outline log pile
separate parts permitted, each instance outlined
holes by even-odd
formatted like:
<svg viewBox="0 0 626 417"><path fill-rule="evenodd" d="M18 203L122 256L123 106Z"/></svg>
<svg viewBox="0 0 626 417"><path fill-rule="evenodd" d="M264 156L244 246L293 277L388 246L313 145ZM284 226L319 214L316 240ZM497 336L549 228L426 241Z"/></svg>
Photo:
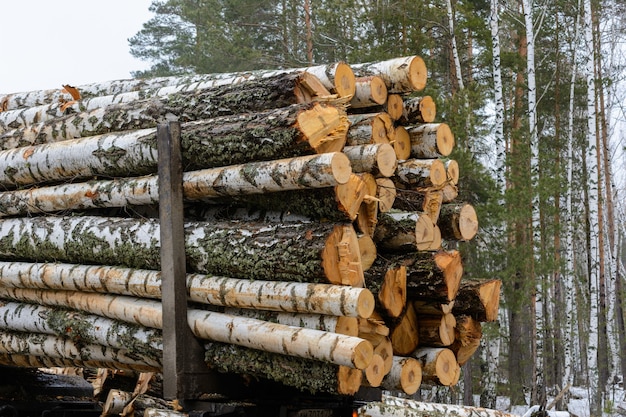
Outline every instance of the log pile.
<svg viewBox="0 0 626 417"><path fill-rule="evenodd" d="M353 396L363 385L414 394L422 384L455 385L461 368L480 344L481 322L496 320L500 287L499 280L463 280L463 263L454 242L471 240L479 229L472 205L455 201L459 174L457 162L449 159L455 140L446 123L435 123L436 111L432 97L418 95L426 84L426 66L420 57L410 56L379 62L349 65L342 63L302 69L112 82L73 88L0 96L0 340L0 363L27 367L70 366L151 372L162 371L162 326L156 126L174 120L181 123L186 258L190 329L204 344L207 366L219 372L275 381L305 391Z"/></svg>

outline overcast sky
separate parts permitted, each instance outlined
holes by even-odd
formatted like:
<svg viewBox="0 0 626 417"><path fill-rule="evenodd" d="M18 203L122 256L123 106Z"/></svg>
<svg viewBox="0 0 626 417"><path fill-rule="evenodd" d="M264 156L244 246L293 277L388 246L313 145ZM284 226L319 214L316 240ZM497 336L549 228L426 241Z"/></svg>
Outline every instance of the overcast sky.
<svg viewBox="0 0 626 417"><path fill-rule="evenodd" d="M128 38L133 37L152 16L148 9L152 0L0 0L0 14L2 33L0 37L0 94L61 87L64 84L76 85L131 77L130 71L148 68L148 64L133 58L129 52Z"/></svg>

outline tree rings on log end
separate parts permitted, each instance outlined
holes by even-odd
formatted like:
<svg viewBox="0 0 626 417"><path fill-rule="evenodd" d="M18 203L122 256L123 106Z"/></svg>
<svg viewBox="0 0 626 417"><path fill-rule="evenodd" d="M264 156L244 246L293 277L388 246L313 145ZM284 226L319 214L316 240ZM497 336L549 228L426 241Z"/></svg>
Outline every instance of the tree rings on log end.
<svg viewBox="0 0 626 417"><path fill-rule="evenodd" d="M397 126L395 130L395 137L393 142L393 146L398 160L406 160L410 158L411 152L411 139L409 134L405 127L401 126Z"/></svg>
<svg viewBox="0 0 626 417"><path fill-rule="evenodd" d="M427 68L423 59L418 56L414 56L411 60L409 66L408 72L408 76L410 83L412 87L415 91L419 91L424 89L426 85L427 79Z"/></svg>
<svg viewBox="0 0 626 417"><path fill-rule="evenodd" d="M335 106L316 103L309 109L301 112L297 117L297 122L301 132L308 141L311 147L318 153L334 152L341 151L345 145L347 133L350 123L343 111Z"/></svg>
<svg viewBox="0 0 626 417"><path fill-rule="evenodd" d="M356 89L356 78L354 72L348 64L343 62L338 62L335 68L334 82L335 90L336 94L340 97L350 97L354 96Z"/></svg>

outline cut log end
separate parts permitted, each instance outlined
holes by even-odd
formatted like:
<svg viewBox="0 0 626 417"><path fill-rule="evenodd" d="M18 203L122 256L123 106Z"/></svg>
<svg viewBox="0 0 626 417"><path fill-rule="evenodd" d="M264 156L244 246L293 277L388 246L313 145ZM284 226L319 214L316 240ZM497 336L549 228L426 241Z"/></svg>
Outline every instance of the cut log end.
<svg viewBox="0 0 626 417"><path fill-rule="evenodd" d="M421 363L417 360L413 358L405 358L401 366L400 381L400 387L404 393L411 395L417 392L421 384L422 380L422 370Z"/></svg>
<svg viewBox="0 0 626 417"><path fill-rule="evenodd" d="M337 387L337 393L343 395L354 395L358 391L361 386L363 377L363 373L361 370L352 368L345 366L339 366L337 373L337 378L338 382Z"/></svg>
<svg viewBox="0 0 626 417"><path fill-rule="evenodd" d="M419 107L421 117L423 123L429 123L433 122L436 116L436 105L434 101L431 96L424 96L420 102Z"/></svg>
<svg viewBox="0 0 626 417"><path fill-rule="evenodd" d="M361 265L360 250L356 233L351 225L338 225L333 228L333 231L326 240L324 250L322 254L322 263L325 275L330 283L341 285L350 285L356 287L363 287L364 282L363 271Z"/></svg>
<svg viewBox="0 0 626 417"><path fill-rule="evenodd" d="M447 156L451 153L454 148L455 144L455 138L448 124L444 123L440 123L438 128L436 138L437 147L442 156Z"/></svg>
<svg viewBox="0 0 626 417"><path fill-rule="evenodd" d="M357 302L357 308L356 308L359 318L369 318L373 314L375 306L375 299L373 294L369 291L363 291L359 296Z"/></svg>
<svg viewBox="0 0 626 417"><path fill-rule="evenodd" d="M393 125L393 121L389 115L389 114L385 112L381 112L376 115L372 120L372 143L391 143L395 138L395 130Z"/></svg>
<svg viewBox="0 0 626 417"><path fill-rule="evenodd" d="M367 234L362 234L358 237L358 241L361 254L362 267L364 271L367 271L373 264L376 259L377 255L377 248L375 243L371 236Z"/></svg>
<svg viewBox="0 0 626 417"><path fill-rule="evenodd" d="M356 78L354 73L350 66L347 63L341 62L336 65L335 70L334 82L335 90L336 94L340 97L353 97L355 93L356 89Z"/></svg>
<svg viewBox="0 0 626 417"><path fill-rule="evenodd" d="M393 318L399 317L404 310L406 303L407 294L406 283L406 267L402 265L395 268L388 269L385 275L378 297L380 304L388 315Z"/></svg>
<svg viewBox="0 0 626 417"><path fill-rule="evenodd" d="M383 79L377 76L373 76L370 81L371 97L374 102L381 105L387 101L388 93L386 85Z"/></svg>
<svg viewBox="0 0 626 417"><path fill-rule="evenodd" d="M372 344L366 340L362 340L353 350L352 363L355 368L363 370L367 368L371 364L374 357L374 350Z"/></svg>
<svg viewBox="0 0 626 417"><path fill-rule="evenodd" d="M414 357L421 361L422 365L422 371L423 381L445 386L452 386L457 384L460 376L460 367L457 362L454 354L449 348L420 348L413 353Z"/></svg>
<svg viewBox="0 0 626 417"><path fill-rule="evenodd" d="M430 172L429 177L430 181L433 186L438 187L443 186L447 181L447 174L444 163L439 159L433 161L430 167Z"/></svg>
<svg viewBox="0 0 626 417"><path fill-rule="evenodd" d="M445 164L448 182L452 184L457 185L459 180L460 174L459 165L457 161L455 160L450 160L445 163Z"/></svg>
<svg viewBox="0 0 626 417"><path fill-rule="evenodd" d="M385 177L389 177L394 175L396 169L397 163L397 159L395 149L391 145L387 144L381 144L378 149L376 156L376 162L379 174Z"/></svg>
<svg viewBox="0 0 626 417"><path fill-rule="evenodd" d="M474 208L471 204L465 204L462 208L459 215L459 234L463 240L470 240L474 238L478 231L478 220L477 215Z"/></svg>
<svg viewBox="0 0 626 417"><path fill-rule="evenodd" d="M399 94L388 94L387 101L384 107L391 118L391 119L395 121L399 120L402 115L403 111L403 97Z"/></svg>
<svg viewBox="0 0 626 417"><path fill-rule="evenodd" d="M426 85L427 79L427 68L425 63L423 59L418 56L414 56L409 65L408 77L412 88L416 91L420 91L424 89Z"/></svg>
<svg viewBox="0 0 626 417"><path fill-rule="evenodd" d="M300 113L297 117L297 123L304 136L308 141L312 148L318 153L332 152L341 151L345 145L349 122L344 111L335 106L327 105L316 103L309 109Z"/></svg>
<svg viewBox="0 0 626 417"><path fill-rule="evenodd" d="M411 140L409 132L402 126L398 126L395 130L395 136L393 144L397 159L400 160L406 160L410 158L411 150Z"/></svg>
<svg viewBox="0 0 626 417"><path fill-rule="evenodd" d="M344 184L348 182L352 173L351 163L348 157L344 154L340 152L335 152L332 157L331 164L331 169L333 176L336 180L338 184Z"/></svg>
<svg viewBox="0 0 626 417"><path fill-rule="evenodd" d="M385 367L383 358L379 354L374 354L372 360L368 367L363 371L367 384L371 387L379 387L381 384L385 375L384 368Z"/></svg>
<svg viewBox="0 0 626 417"><path fill-rule="evenodd" d="M392 179L388 178L376 178L377 188L376 198L378 199L378 203L379 212L387 212L391 210L396 197L397 191L394 183Z"/></svg>
<svg viewBox="0 0 626 417"><path fill-rule="evenodd" d="M352 317L339 316L337 319L337 323L335 328L335 332L341 334L352 336L358 336L358 332L359 328L358 319L357 317ZM359 300L359 305L361 304Z"/></svg>

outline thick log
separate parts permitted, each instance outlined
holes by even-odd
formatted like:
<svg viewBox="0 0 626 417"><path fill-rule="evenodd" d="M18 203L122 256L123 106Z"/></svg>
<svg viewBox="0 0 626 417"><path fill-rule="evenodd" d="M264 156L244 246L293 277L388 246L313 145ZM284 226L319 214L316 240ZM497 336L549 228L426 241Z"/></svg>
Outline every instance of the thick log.
<svg viewBox="0 0 626 417"><path fill-rule="evenodd" d="M376 178L377 190L376 197L378 201L378 208L380 213L385 213L391 210L393 206L394 202L396 198L397 192L395 185L392 179L383 177L381 178Z"/></svg>
<svg viewBox="0 0 626 417"><path fill-rule="evenodd" d="M431 96L424 96L422 97L412 97L405 100L404 99L402 115L396 122L403 125L430 123L434 121L436 114L436 105Z"/></svg>
<svg viewBox="0 0 626 417"><path fill-rule="evenodd" d="M390 324L391 329L390 336L393 348L394 355L403 356L407 356L414 352L420 343L418 327L418 318L411 303L407 303L405 308L399 319L392 325Z"/></svg>
<svg viewBox="0 0 626 417"><path fill-rule="evenodd" d="M497 320L499 307L501 280L495 279L489 280L464 280L461 284L458 294L455 300L453 311L454 315L468 315L481 322L491 322Z"/></svg>
<svg viewBox="0 0 626 417"><path fill-rule="evenodd" d="M106 369L120 371L143 372L160 372L160 368L155 367L142 364L131 364L109 361L83 360L75 358L53 358L45 356L38 356L26 354L17 354L19 353L8 354L0 353L0 363L4 365L21 367L26 368L52 368L56 367L71 368Z"/></svg>
<svg viewBox="0 0 626 417"><path fill-rule="evenodd" d="M395 129L395 135L393 143L394 148L398 160L406 160L411 158L411 141L410 134L404 126L397 126Z"/></svg>
<svg viewBox="0 0 626 417"><path fill-rule="evenodd" d="M298 313L291 313L244 308L225 308L224 313L235 316L240 316L292 326L336 333L351 336L359 336L359 331L358 318L354 317L321 315L320 314Z"/></svg>
<svg viewBox="0 0 626 417"><path fill-rule="evenodd" d="M455 145L455 139L448 125L444 123L428 123L419 125L413 126L407 128L410 137L411 147L411 157L416 158L437 158L443 156L448 156L452 151Z"/></svg>
<svg viewBox="0 0 626 417"><path fill-rule="evenodd" d="M370 342L360 338L333 333L284 325L201 310L188 309L188 324L197 338L227 343L294 356L313 359L351 367L358 369L363 369L368 366L373 354L373 348ZM14 289L0 287L1 296L16 300L34 302L44 305L67 307L153 328L162 328L162 307L160 302L130 297L65 291Z"/></svg>
<svg viewBox="0 0 626 417"><path fill-rule="evenodd" d="M473 206L468 203L460 203L456 204L448 204L442 205L441 210L437 224L441 231L442 238L446 240L454 240L467 241L473 239L478 231L478 221L476 213Z"/></svg>
<svg viewBox="0 0 626 417"><path fill-rule="evenodd" d="M308 223L288 223L280 224L232 222L213 223L203 222L187 222L185 241L188 267L190 272L214 274L263 280L301 281L348 284L354 286L363 286L363 279L358 242L353 227L348 224ZM0 258L7 260L24 259L35 261L46 261L52 259L62 262L79 263L94 263L155 270L160 268L159 245L159 222L153 219L111 218L82 216L78 217L46 217L5 219L0 221Z"/></svg>
<svg viewBox="0 0 626 417"><path fill-rule="evenodd" d="M374 309L374 297L368 289L338 285L240 279L198 274L187 274L187 285L190 301L226 307L235 307L290 312L295 312L354 317L369 317ZM156 299L161 299L161 271L94 265L85 265L54 263L0 262L0 272L3 287L81 291L113 294Z"/></svg>
<svg viewBox="0 0 626 417"><path fill-rule="evenodd" d="M365 272L365 279L366 287L375 295L377 303L378 311L383 312L387 316L394 318L398 318L405 309L407 293L406 288L406 267L400 263L390 262L379 256L370 269Z"/></svg>
<svg viewBox="0 0 626 417"><path fill-rule="evenodd" d="M406 57L396 58L384 61L354 64L351 65L356 77L375 75L380 76L385 82L389 93L408 93L421 90L425 87L427 79L427 71L426 66L422 58L418 56L408 56Z"/></svg>
<svg viewBox="0 0 626 417"><path fill-rule="evenodd" d="M418 315L418 322L419 340L420 346L427 347L446 347L451 345L455 340L455 333L456 319L452 314L448 313L448 314L425 316L427 315Z"/></svg>
<svg viewBox="0 0 626 417"><path fill-rule="evenodd" d="M379 106L384 104L387 100L388 95L386 86L383 79L377 76L370 76L366 77L362 77L356 78L356 91L350 102L350 108L363 108Z"/></svg>
<svg viewBox="0 0 626 417"><path fill-rule="evenodd" d="M405 212L393 211L379 215L376 229L374 235L374 239L380 251L396 253L409 252L428 249L434 238L434 226L430 218L425 213L411 212Z"/></svg>
<svg viewBox="0 0 626 417"><path fill-rule="evenodd" d="M254 378L275 381L302 391L314 394L321 392L344 395L352 395L356 393L361 385L363 375L362 371L318 361L299 358L221 343L206 343L206 363L210 368L223 373L232 373L250 376Z"/></svg>
<svg viewBox="0 0 626 417"><path fill-rule="evenodd" d="M453 351L460 366L462 366L469 360L479 347L482 336L482 328L480 322L467 315L456 316L455 341L449 348Z"/></svg>
<svg viewBox="0 0 626 417"><path fill-rule="evenodd" d="M342 151L348 158L352 167L353 172L360 173L370 173L375 176L390 177L396 172L397 160L394 149L390 144L382 143L353 146L346 146Z"/></svg>
<svg viewBox="0 0 626 417"><path fill-rule="evenodd" d="M0 328L16 332L24 332L60 336L67 338L81 344L99 345L117 349L123 349L132 355L136 353L152 359L155 363L161 360L162 352L162 343L160 331L96 315L60 308L52 308L39 305L5 301L0 301Z"/></svg>
<svg viewBox="0 0 626 417"><path fill-rule="evenodd" d="M450 349L444 348L430 348L427 347L418 349L411 354L422 363L422 382L436 385L451 386L456 385L460 376L460 367L456 361L454 354Z"/></svg>
<svg viewBox="0 0 626 417"><path fill-rule="evenodd" d="M157 359L143 355L137 352L130 352L124 349L116 349L99 345L73 341L59 336L34 333L0 331L0 353L7 354L25 354L42 357L47 357L57 359L79 359L83 361L91 360L101 362L116 362L133 366L144 366L158 368L162 367L160 358Z"/></svg>
<svg viewBox="0 0 626 417"><path fill-rule="evenodd" d="M435 188L443 186L446 182L447 176L444 163L438 159L409 159L411 160L402 161L398 163L394 180L399 182L403 186L409 186L415 188Z"/></svg>
<svg viewBox="0 0 626 417"><path fill-rule="evenodd" d="M215 203L235 204L246 205L249 209L258 210L265 210L300 215L313 220L323 219L336 222L351 221L355 220L363 202L367 195L366 183L356 174L352 174L346 184L340 184L336 186L317 189L310 189L282 192L231 196L224 200L215 199Z"/></svg>
<svg viewBox="0 0 626 417"><path fill-rule="evenodd" d="M377 113L369 113L357 115L349 115L350 126L347 133L346 145L350 146L377 143L391 143L395 138L395 130L393 122L387 113L381 112Z"/></svg>
<svg viewBox="0 0 626 417"><path fill-rule="evenodd" d="M271 78L247 81L217 89L194 90L159 98L151 98L135 102L112 105L86 112L72 114L35 124L26 129L14 125L5 127L0 125L0 133L4 133L0 141L0 148L5 149L48 142L103 134L111 132L155 127L159 124L174 119L185 122L236 114L259 112L265 110L287 107L293 104L311 102L314 98L307 84L315 76L305 73L298 74L282 74ZM323 96L329 93L325 90L319 93ZM26 131L33 132L26 135Z"/></svg>
<svg viewBox="0 0 626 417"><path fill-rule="evenodd" d="M254 162L246 164L187 172L183 174L183 194L186 199L194 200L275 192L302 189L331 187L346 183L350 178L351 172L350 161L343 153L335 152L273 161ZM23 215L35 213L47 213L108 207L122 207L158 204L159 200L158 175L141 176L112 180L99 180L20 190L0 192L0 216Z"/></svg>
<svg viewBox="0 0 626 417"><path fill-rule="evenodd" d="M459 251L445 251L441 250L433 253L423 252L418 252L397 261L404 264L407 269L407 292L412 298L436 301L444 304L456 299L463 273L463 267Z"/></svg>
<svg viewBox="0 0 626 417"><path fill-rule="evenodd" d="M443 242L440 229L438 225L434 225L433 234L433 240L429 246L427 250L432 251L438 251L443 249Z"/></svg>
<svg viewBox="0 0 626 417"><path fill-rule="evenodd" d="M377 257L377 250L376 245L371 236L367 234L362 234L358 236L358 243L360 251L361 257L361 262L363 271L367 271L373 264Z"/></svg>
<svg viewBox="0 0 626 417"><path fill-rule="evenodd" d="M384 378L381 384L381 387L390 391L399 391L409 395L416 393L421 384L422 377L421 362L414 358L409 357L393 356L392 367L390 371Z"/></svg>
<svg viewBox="0 0 626 417"><path fill-rule="evenodd" d="M365 405L361 406L357 411L357 417L447 417L451 416L460 417L518 417L517 415L497 410L491 410L478 407L474 407L426 402L420 402L413 400L387 396L383 396L383 402L369 402Z"/></svg>

